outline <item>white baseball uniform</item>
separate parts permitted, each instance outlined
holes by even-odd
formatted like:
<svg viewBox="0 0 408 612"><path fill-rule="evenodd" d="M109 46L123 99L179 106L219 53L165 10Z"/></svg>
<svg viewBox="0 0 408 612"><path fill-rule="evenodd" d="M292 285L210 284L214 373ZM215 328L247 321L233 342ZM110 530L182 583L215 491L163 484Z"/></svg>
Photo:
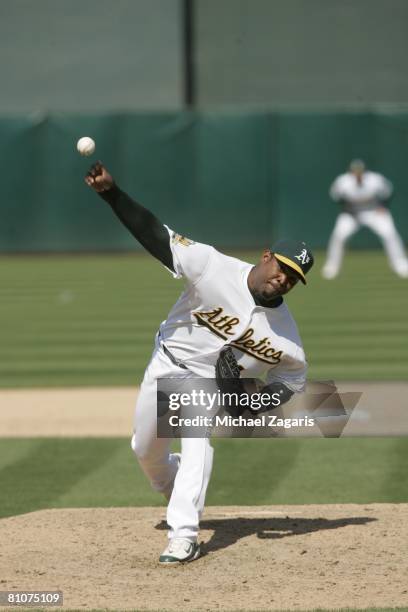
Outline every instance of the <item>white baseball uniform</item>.
<svg viewBox="0 0 408 612"><path fill-rule="evenodd" d="M266 377L266 383L279 381L295 392L303 391L306 380L306 361L296 324L284 302L279 307L269 308L256 305L248 287L247 280L252 265L220 253L212 247L187 240L168 228L175 278L184 278L187 284L184 291L159 329L153 354L144 376L136 406L132 447L153 488L170 498L166 519L170 527L169 538L180 537L196 542L199 524L212 467L213 450L207 438L183 438L181 442L182 453L180 462L178 455L169 453L170 439L159 439L156 434L157 412L157 378L215 378L215 363L224 344L231 346L242 370L242 377ZM174 358L186 367L177 366L164 351L164 345Z"/></svg>
<svg viewBox="0 0 408 612"><path fill-rule="evenodd" d="M344 247L347 240L362 226L368 226L382 241L390 266L395 273L404 278L408 277L408 260L405 253L402 240L395 227L391 213L381 204L391 196L393 188L391 183L380 174L366 170L362 175L360 183L352 172L345 173L335 180L330 189L330 195L332 199L343 204L343 211L339 215L329 241L327 257L322 273L325 278L333 278L339 273L344 253Z"/></svg>

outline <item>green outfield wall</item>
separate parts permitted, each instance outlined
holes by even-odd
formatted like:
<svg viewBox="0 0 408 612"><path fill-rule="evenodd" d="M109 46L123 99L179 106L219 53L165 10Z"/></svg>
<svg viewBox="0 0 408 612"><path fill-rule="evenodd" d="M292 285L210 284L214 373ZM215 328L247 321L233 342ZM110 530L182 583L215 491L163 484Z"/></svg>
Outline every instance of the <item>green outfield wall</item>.
<svg viewBox="0 0 408 612"><path fill-rule="evenodd" d="M115 218L108 206L85 185L83 177L89 165L98 158L102 159L122 187L152 210L169 226L200 241L228 247L262 247L283 236L305 237L313 247L325 247L338 209L328 196L328 189L335 176L344 170L352 157L362 157L372 169L382 172L393 182L396 190L391 205L400 233L408 241L408 112L280 113L168 113L145 114L57 115L0 119L0 159L2 174L0 252L126 250L139 246ZM91 135L97 142L97 153L91 158L80 158L74 146L81 135ZM364 230L351 243L357 247L379 246L377 239Z"/></svg>

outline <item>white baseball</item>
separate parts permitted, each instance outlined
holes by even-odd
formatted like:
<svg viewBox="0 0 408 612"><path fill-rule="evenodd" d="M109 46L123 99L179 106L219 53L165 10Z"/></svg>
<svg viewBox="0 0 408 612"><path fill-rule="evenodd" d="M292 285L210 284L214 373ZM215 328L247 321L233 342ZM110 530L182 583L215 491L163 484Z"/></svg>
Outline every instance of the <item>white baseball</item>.
<svg viewBox="0 0 408 612"><path fill-rule="evenodd" d="M93 154L95 150L95 143L93 139L89 137L85 136L85 137L80 138L77 143L77 149L79 153L83 156L89 156Z"/></svg>

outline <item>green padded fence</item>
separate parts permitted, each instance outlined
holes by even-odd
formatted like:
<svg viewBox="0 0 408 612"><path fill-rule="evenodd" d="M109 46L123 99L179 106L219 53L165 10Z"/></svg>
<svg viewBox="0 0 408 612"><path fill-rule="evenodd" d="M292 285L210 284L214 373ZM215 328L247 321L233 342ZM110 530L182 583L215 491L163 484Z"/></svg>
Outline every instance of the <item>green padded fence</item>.
<svg viewBox="0 0 408 612"><path fill-rule="evenodd" d="M314 247L325 247L337 213L336 205L328 198L328 189L335 176L344 170L352 157L363 157L370 167L385 174L395 185L392 209L401 234L408 241L408 174L405 169L408 156L408 113L236 113L154 113L148 114L114 114L94 116L54 115L0 120L0 159L2 178L0 252L125 250L140 247L115 218L108 206L85 185L83 177L91 162L101 158L123 188L157 214L161 220L180 232L201 241L224 247L265 247L278 237L289 236L304 238ZM96 140L97 150L93 158L80 158L75 148L77 138L88 134ZM379 244L376 238L364 231L352 240L356 247L371 247Z"/></svg>

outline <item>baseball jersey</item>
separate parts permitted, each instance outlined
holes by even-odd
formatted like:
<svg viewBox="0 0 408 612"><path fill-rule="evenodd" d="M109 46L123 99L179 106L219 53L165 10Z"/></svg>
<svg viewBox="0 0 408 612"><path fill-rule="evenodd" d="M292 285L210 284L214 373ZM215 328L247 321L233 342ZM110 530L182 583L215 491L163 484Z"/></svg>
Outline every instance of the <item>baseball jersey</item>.
<svg viewBox="0 0 408 612"><path fill-rule="evenodd" d="M169 230L170 247L172 252L174 272L170 270L175 278L184 278L186 282L185 290L171 310L166 320L160 325L159 338L179 361L183 362L193 373L203 377L214 378L214 368L221 349L226 343L232 347L243 377L266 377L266 383L277 381L284 382L292 391L299 392L304 389L306 376L306 359L296 324L285 303L272 309L257 305L248 287L247 281L252 265L221 253L211 246L191 241Z"/></svg>
<svg viewBox="0 0 408 612"><path fill-rule="evenodd" d="M352 214L368 210L372 210L376 208L391 196L393 188L391 183L380 174L369 171L365 171L362 176L360 184L354 175L350 172L339 176L332 185L329 192L332 199L338 202L343 202L344 210Z"/></svg>

